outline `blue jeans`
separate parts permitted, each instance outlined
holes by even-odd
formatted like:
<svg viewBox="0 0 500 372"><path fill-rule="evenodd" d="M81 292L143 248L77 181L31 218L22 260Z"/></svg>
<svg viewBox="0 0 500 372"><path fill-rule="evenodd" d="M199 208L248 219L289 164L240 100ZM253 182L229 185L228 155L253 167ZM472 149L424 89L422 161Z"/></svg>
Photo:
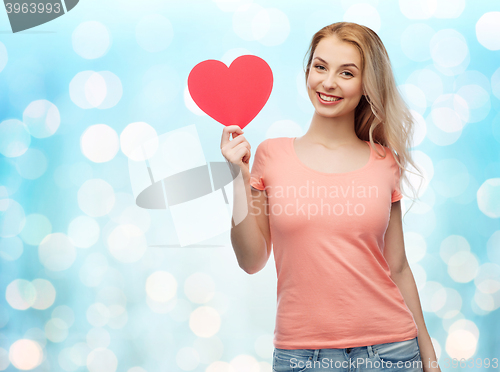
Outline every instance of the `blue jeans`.
<svg viewBox="0 0 500 372"><path fill-rule="evenodd" d="M387 343L343 349L292 349L294 350L274 348L273 359L273 372L331 371L342 372L356 372L387 371L396 372L400 371L411 372L422 372L423 368L417 336L413 339L399 342Z"/></svg>

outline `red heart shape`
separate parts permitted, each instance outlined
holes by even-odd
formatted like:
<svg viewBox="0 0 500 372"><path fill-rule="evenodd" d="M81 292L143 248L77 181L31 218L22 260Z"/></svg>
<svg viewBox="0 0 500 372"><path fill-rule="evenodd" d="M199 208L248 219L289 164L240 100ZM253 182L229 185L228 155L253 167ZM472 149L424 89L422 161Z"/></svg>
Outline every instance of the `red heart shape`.
<svg viewBox="0 0 500 372"><path fill-rule="evenodd" d="M191 97L201 110L214 119L226 126L237 125L242 129L253 120L265 105L272 91L273 81L272 70L264 60L254 55L244 55L235 59L228 68L223 62L216 60L206 60L197 64L191 71L188 77L188 87Z"/></svg>

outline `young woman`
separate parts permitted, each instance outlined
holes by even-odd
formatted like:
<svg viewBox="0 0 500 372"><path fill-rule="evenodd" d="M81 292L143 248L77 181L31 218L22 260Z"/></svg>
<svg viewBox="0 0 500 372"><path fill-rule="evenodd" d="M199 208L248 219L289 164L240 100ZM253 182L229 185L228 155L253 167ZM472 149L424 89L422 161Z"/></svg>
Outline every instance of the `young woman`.
<svg viewBox="0 0 500 372"><path fill-rule="evenodd" d="M408 163L418 170L408 151L413 131L412 117L397 89L386 49L377 34L368 28L354 23L340 22L324 27L312 37L305 74L307 91L315 110L308 131L300 138L267 138L257 148L251 172L249 173L250 145L242 135L243 131L236 125L224 127L221 145L222 153L235 172L234 205L231 239L240 267L250 274L261 271L270 256L272 242L278 279L276 326L274 336L273 371L440 371L434 349L424 321L417 288L405 254L401 215L401 184Z"/></svg>

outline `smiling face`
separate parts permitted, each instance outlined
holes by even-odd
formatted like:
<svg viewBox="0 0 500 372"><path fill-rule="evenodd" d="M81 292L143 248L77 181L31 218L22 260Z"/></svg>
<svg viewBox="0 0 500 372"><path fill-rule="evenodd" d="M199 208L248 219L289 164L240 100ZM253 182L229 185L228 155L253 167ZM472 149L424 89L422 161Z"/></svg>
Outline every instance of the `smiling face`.
<svg viewBox="0 0 500 372"><path fill-rule="evenodd" d="M336 117L345 115L352 112L357 106L363 94L362 84L361 63L361 55L356 47L348 43L340 41L336 36L331 36L322 39L318 44L314 52L307 80L307 88L309 97L319 115L329 117ZM320 98L319 93L324 93L325 95L341 97L341 101L335 102L325 101Z"/></svg>

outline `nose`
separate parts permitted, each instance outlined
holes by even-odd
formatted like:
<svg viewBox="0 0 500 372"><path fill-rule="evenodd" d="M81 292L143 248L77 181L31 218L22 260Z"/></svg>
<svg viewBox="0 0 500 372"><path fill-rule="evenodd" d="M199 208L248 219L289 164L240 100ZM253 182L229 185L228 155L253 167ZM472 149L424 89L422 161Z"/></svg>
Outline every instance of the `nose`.
<svg viewBox="0 0 500 372"><path fill-rule="evenodd" d="M327 75L329 76L325 77L322 83L323 86L325 90L334 90L338 85L336 81L336 78L334 74L330 75Z"/></svg>

